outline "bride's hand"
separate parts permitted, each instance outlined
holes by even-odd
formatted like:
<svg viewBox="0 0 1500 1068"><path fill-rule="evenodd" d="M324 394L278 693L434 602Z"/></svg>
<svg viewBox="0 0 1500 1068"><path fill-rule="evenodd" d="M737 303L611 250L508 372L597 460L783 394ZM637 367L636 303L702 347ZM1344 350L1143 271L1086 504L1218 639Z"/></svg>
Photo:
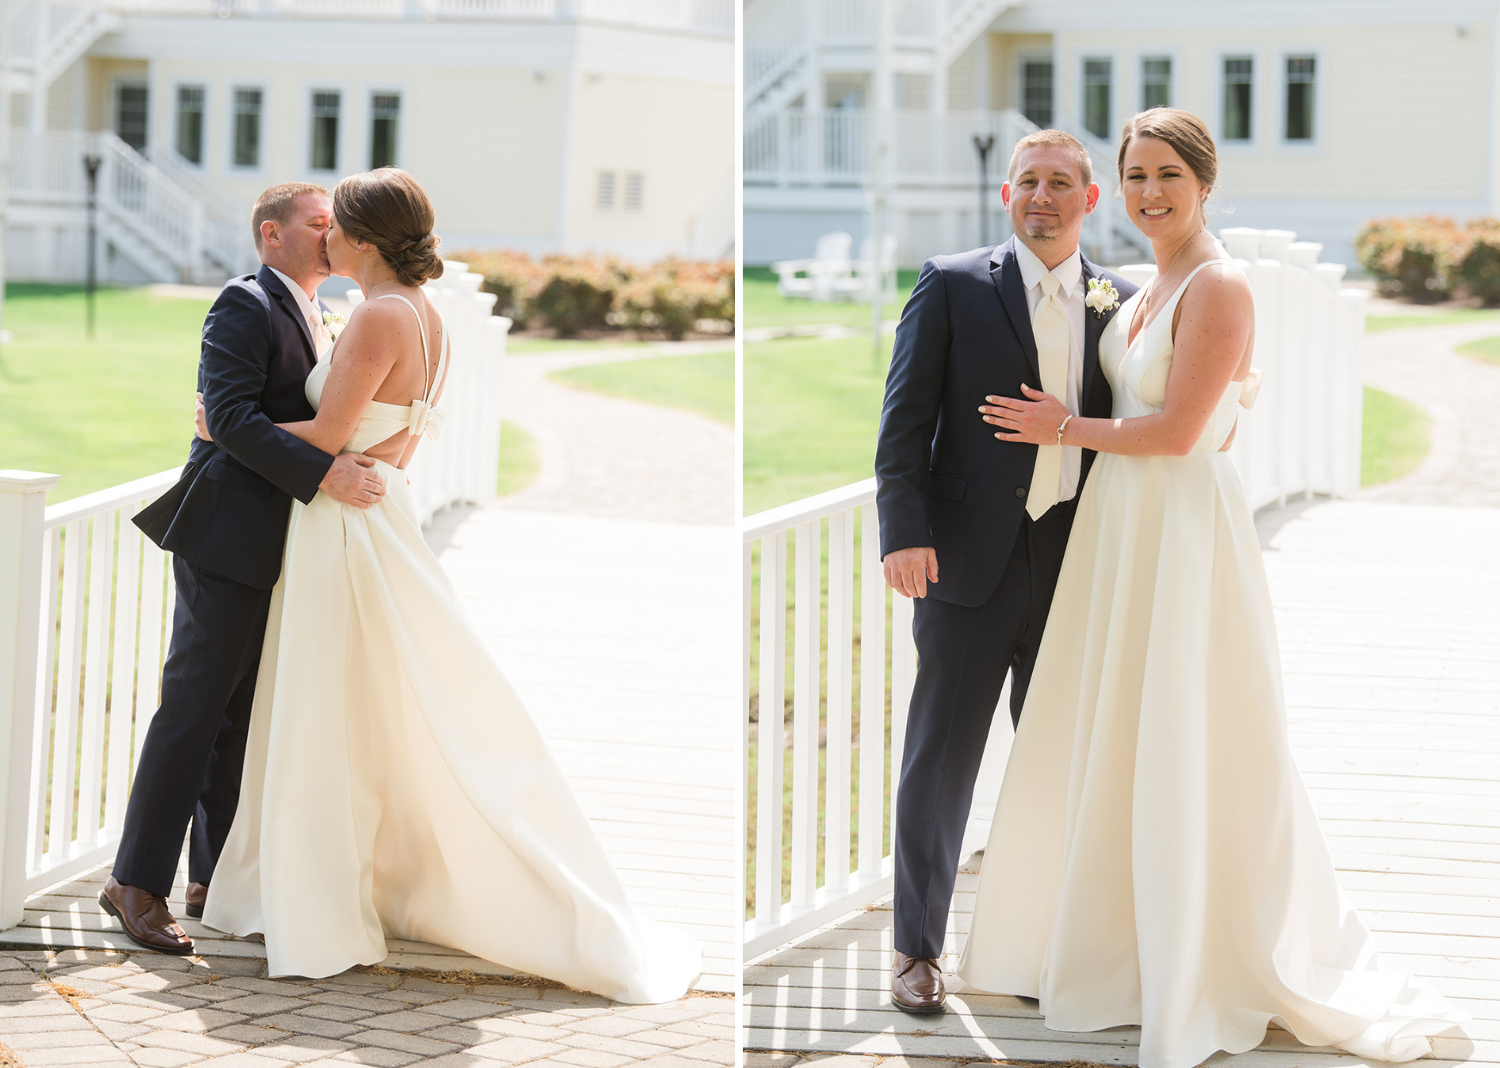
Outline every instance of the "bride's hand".
<svg viewBox="0 0 1500 1068"><path fill-rule="evenodd" d="M206 413L203 400L203 393L196 393L195 414L195 430L196 436L206 441L213 440L208 430L206 422Z"/></svg>
<svg viewBox="0 0 1500 1068"><path fill-rule="evenodd" d="M1022 384L1020 388L1028 400L988 395L985 399L989 404L978 408L985 422L1003 428L993 436L1000 440L1046 445L1057 445L1057 428L1070 414L1065 406L1052 395Z"/></svg>

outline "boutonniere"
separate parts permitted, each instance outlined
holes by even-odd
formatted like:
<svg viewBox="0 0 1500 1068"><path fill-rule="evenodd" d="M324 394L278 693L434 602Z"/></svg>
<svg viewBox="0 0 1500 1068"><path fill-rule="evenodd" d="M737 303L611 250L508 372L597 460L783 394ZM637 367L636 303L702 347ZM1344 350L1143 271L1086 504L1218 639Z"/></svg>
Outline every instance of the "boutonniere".
<svg viewBox="0 0 1500 1068"><path fill-rule="evenodd" d="M1119 294L1108 279L1093 278L1088 281L1087 292L1085 300L1086 307L1092 309L1098 317L1103 317L1104 313L1116 309L1119 305Z"/></svg>
<svg viewBox="0 0 1500 1068"><path fill-rule="evenodd" d="M329 332L330 340L335 343L345 324L343 318L334 312L324 310L322 318L323 327Z"/></svg>

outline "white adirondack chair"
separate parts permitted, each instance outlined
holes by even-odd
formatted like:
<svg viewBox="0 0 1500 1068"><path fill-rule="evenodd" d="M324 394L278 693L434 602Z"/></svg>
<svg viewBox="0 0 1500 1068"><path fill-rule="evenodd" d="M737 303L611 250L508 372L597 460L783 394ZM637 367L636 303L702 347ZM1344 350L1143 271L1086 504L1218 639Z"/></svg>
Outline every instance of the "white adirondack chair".
<svg viewBox="0 0 1500 1068"><path fill-rule="evenodd" d="M874 297L878 285L883 301L894 301L896 292L896 269L898 242L896 235L888 233L882 236L879 264L875 262L873 239L866 237L861 244L859 258L852 263L852 274L833 283L835 299L859 302L870 302Z"/></svg>
<svg viewBox="0 0 1500 1068"><path fill-rule="evenodd" d="M818 238L812 258L781 261L772 264L771 269L778 275L778 292L785 297L824 301L835 299L834 292L839 280L850 278L852 268L850 258L852 237L846 232L830 232Z"/></svg>

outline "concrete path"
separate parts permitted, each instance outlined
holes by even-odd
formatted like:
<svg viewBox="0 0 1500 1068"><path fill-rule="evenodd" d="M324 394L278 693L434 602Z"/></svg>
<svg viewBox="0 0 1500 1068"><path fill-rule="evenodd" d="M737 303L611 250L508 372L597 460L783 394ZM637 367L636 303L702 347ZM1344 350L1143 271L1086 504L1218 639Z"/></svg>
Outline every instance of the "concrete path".
<svg viewBox="0 0 1500 1068"><path fill-rule="evenodd" d="M1384 330L1365 336L1364 380L1370 386L1416 402L1432 416L1432 443L1428 458L1407 477L1364 490L1363 499L1408 503L1500 507L1500 366L1456 354L1452 349L1468 341L1500 335L1500 322Z"/></svg>
<svg viewBox="0 0 1500 1068"><path fill-rule="evenodd" d="M1500 1065L1500 643L1500 509L1325 501L1262 514L1259 520L1282 650L1290 737L1347 893L1374 931L1386 963L1424 976L1475 1019L1434 1041L1437 1064ZM969 992L952 976L948 1013L919 1019L892 1010L887 992L892 915L888 898L747 964L744 995L749 1068L839 1057L838 1068L889 1068L923 1057L963 1063L999 1060L1136 1064L1139 1030L1128 1026L1085 1035L1049 1031L1031 1000ZM1219 1054L1207 1062L1248 1068L1352 1068L1364 1062L1339 1050L1302 1048L1287 1032L1272 1028L1260 1049L1235 1057ZM971 856L961 868L944 964L955 965L967 933L980 858Z"/></svg>
<svg viewBox="0 0 1500 1068"><path fill-rule="evenodd" d="M532 486L503 500L504 508L699 524L731 524L734 517L734 428L694 413L635 402L574 389L546 377L561 369L592 364L715 351L732 351L732 341L665 343L648 349L586 350L545 354L508 354L503 369L502 418L520 426L539 440L542 468Z"/></svg>

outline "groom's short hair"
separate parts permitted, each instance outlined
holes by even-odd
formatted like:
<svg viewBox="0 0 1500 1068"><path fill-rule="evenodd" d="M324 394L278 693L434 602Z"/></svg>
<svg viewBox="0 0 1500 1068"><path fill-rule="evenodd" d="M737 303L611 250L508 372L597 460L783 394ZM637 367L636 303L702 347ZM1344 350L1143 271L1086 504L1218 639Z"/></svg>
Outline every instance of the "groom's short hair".
<svg viewBox="0 0 1500 1068"><path fill-rule="evenodd" d="M311 194L329 195L327 189L314 183L302 182L289 182L279 184L266 189L255 202L252 213L253 240L258 254L262 250L262 222L270 220L284 227L289 220L296 201L303 196Z"/></svg>
<svg viewBox="0 0 1500 1068"><path fill-rule="evenodd" d="M1054 129L1042 129L1027 135L1016 143L1008 168L1007 181L1013 181L1018 159L1025 149L1037 146L1052 146L1071 150L1076 154L1083 185L1087 186L1093 182L1092 162L1087 150L1077 138L1065 131Z"/></svg>

